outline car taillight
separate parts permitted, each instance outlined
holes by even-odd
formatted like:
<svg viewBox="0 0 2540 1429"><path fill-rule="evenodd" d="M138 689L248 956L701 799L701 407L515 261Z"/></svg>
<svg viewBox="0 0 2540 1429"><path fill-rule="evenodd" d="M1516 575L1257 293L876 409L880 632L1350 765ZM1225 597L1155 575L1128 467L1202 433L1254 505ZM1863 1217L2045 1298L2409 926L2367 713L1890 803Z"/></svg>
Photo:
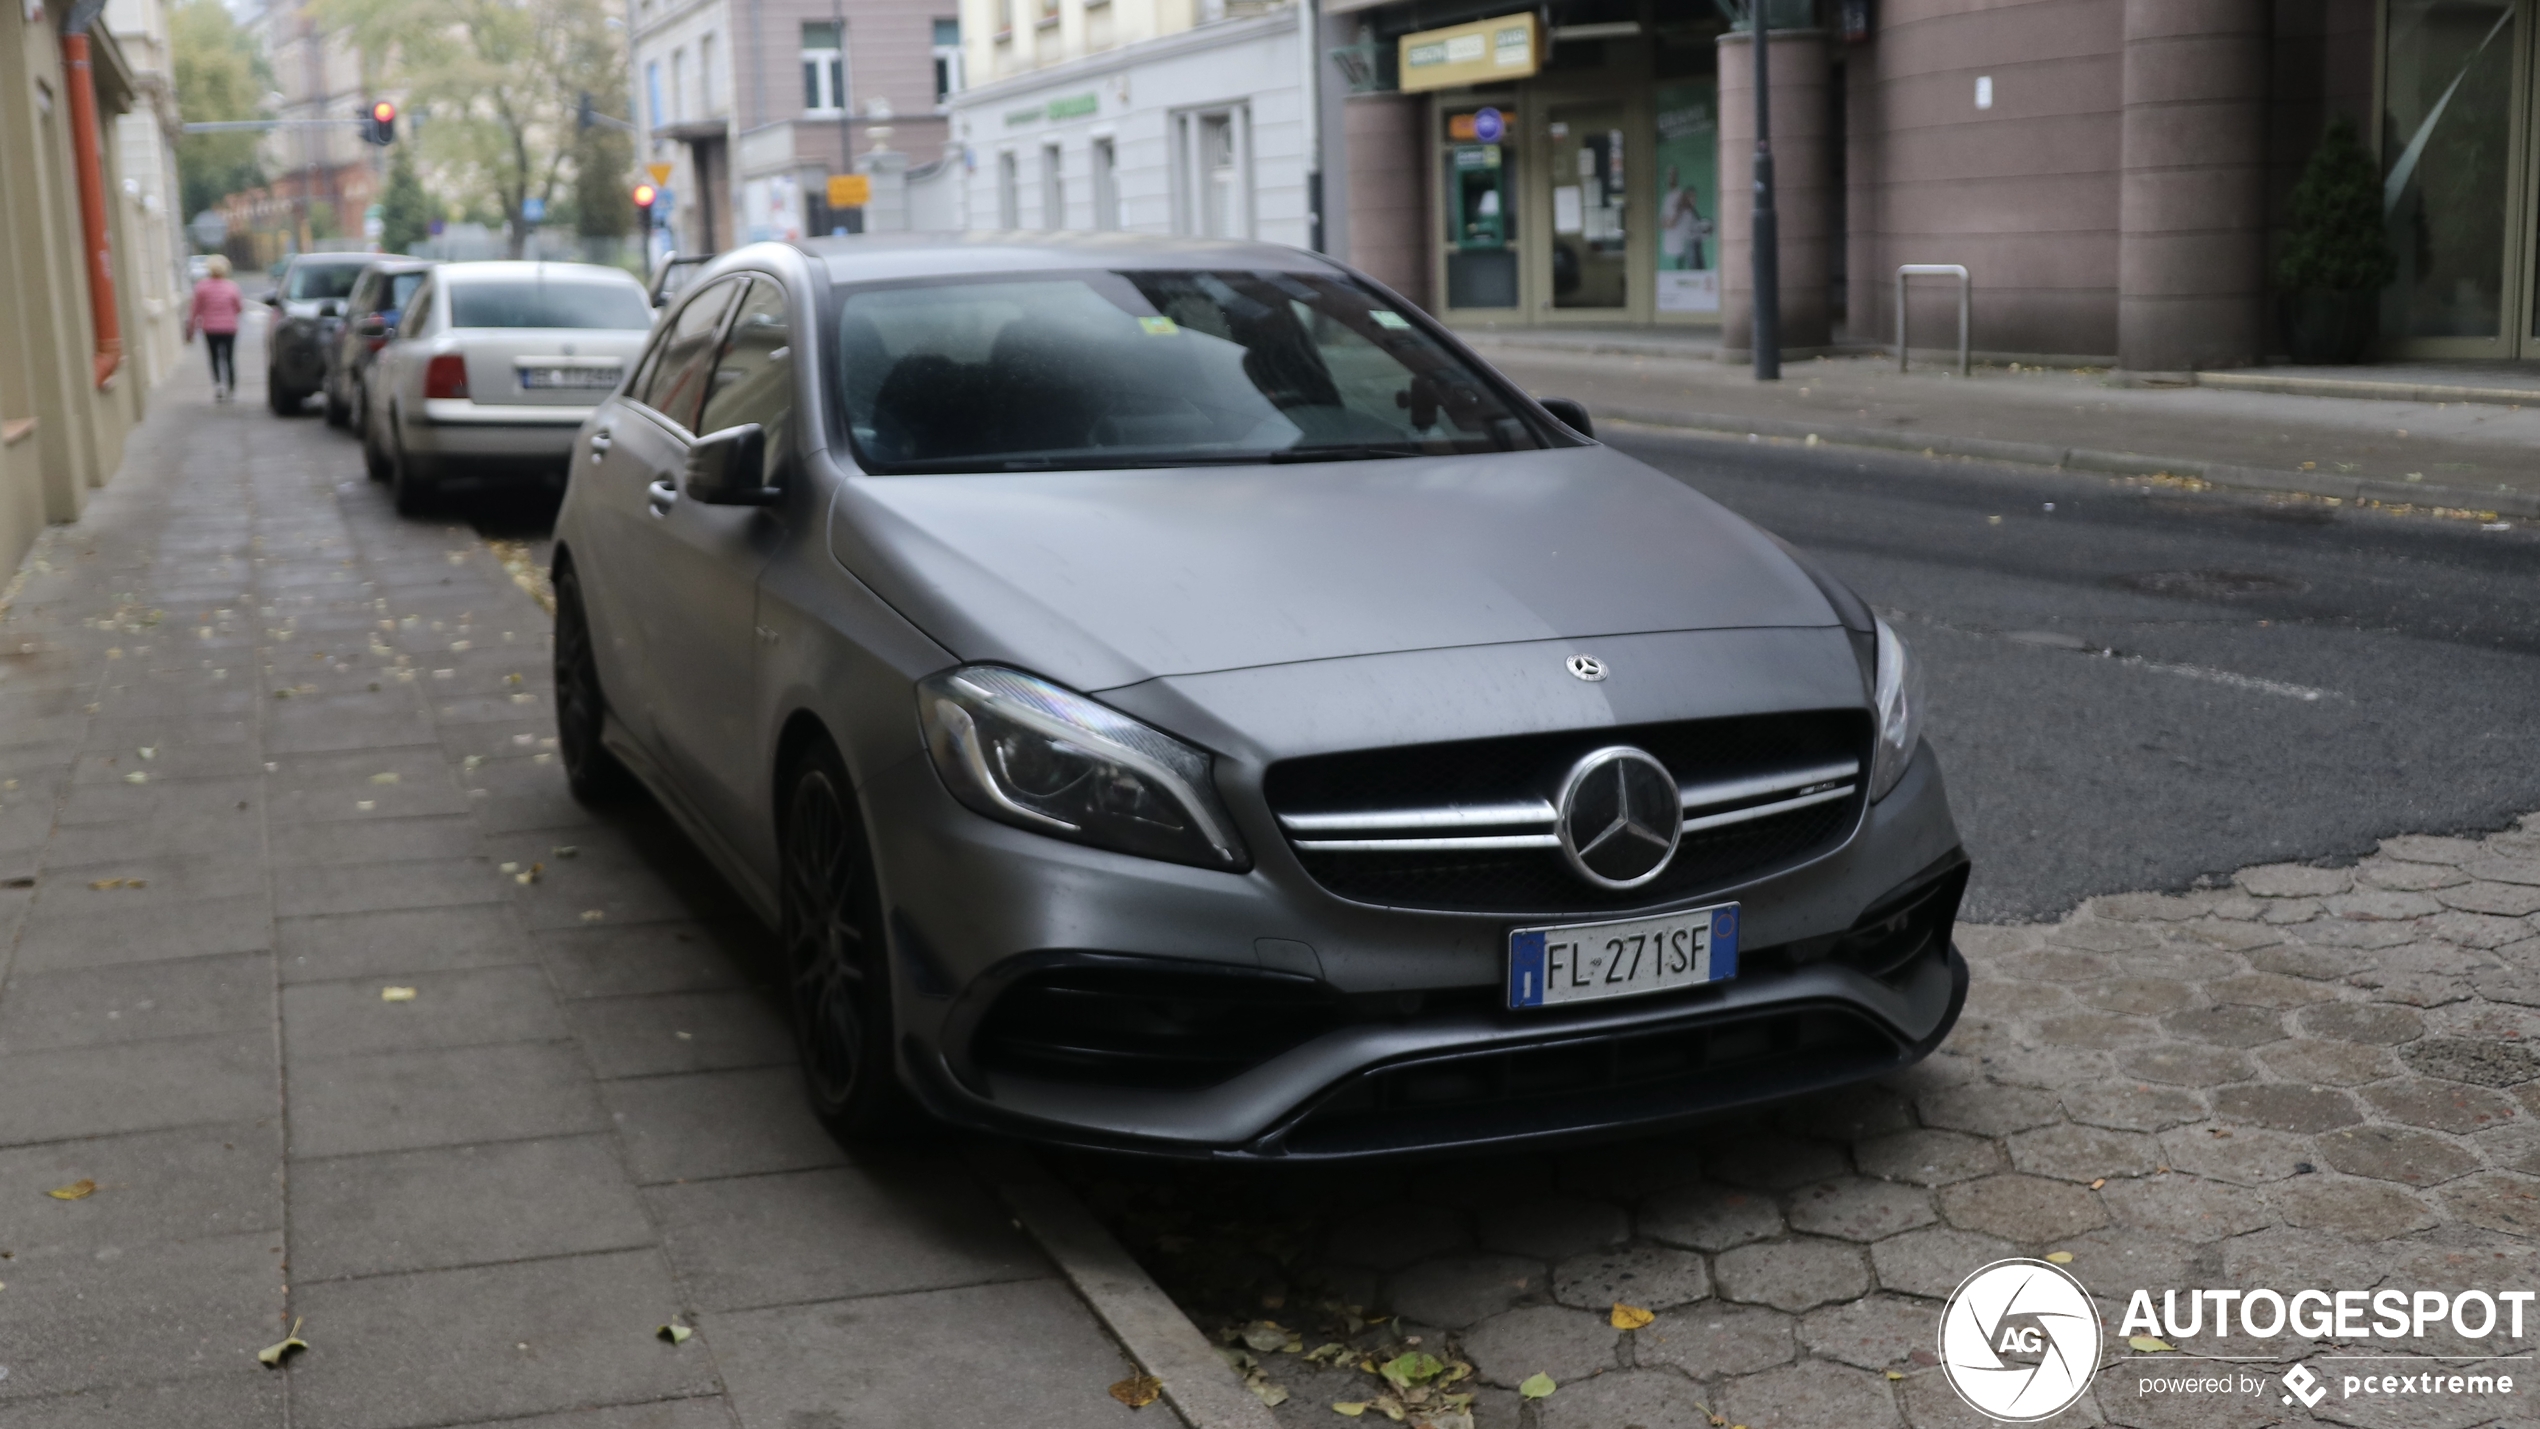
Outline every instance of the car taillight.
<svg viewBox="0 0 2540 1429"><path fill-rule="evenodd" d="M365 338L366 348L369 352L375 353L383 348L387 340L385 337L375 337Z"/></svg>
<svg viewBox="0 0 2540 1429"><path fill-rule="evenodd" d="M465 399L469 396L464 358L457 354L444 354L432 358L428 365L425 378L425 397L432 399L446 398Z"/></svg>

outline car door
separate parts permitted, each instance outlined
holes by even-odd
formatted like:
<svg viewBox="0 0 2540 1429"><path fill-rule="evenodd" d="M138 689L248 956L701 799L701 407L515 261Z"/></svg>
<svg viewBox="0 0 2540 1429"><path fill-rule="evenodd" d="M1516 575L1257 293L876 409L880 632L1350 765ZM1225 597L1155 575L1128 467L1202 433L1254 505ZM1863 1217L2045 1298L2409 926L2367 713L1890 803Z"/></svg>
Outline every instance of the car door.
<svg viewBox="0 0 2540 1429"><path fill-rule="evenodd" d="M763 803L757 796L765 768L753 703L758 579L784 530L780 508L705 504L683 491L689 439L678 433L648 486L648 541L641 549L646 576L635 596L657 671L655 716L665 762L696 810L736 841L749 810ZM778 484L791 465L795 326L784 287L761 274L741 293L704 384L701 414L690 426L700 436L754 423L766 434L762 484Z"/></svg>
<svg viewBox="0 0 2540 1429"><path fill-rule="evenodd" d="M656 672L661 666L656 632L647 628L648 589L662 577L650 564L660 555L659 529L677 501L676 484L726 319L748 280L736 276L698 290L666 317L634 376L590 423L587 450L576 454L573 478L591 514L591 540L573 551L599 650L600 671L611 712L623 728L665 766Z"/></svg>

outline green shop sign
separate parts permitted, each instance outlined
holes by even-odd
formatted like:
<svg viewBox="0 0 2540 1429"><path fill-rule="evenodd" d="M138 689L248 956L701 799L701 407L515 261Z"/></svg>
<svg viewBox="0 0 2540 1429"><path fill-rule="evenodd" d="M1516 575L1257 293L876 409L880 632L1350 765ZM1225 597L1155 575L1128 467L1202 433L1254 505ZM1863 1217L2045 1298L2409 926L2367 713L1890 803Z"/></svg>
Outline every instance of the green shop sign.
<svg viewBox="0 0 2540 1429"><path fill-rule="evenodd" d="M1033 123L1043 119L1060 120L1092 116L1098 112L1099 104L1097 93L1088 93L1053 100L1043 106L1007 111L1004 116L1004 123L1009 127Z"/></svg>

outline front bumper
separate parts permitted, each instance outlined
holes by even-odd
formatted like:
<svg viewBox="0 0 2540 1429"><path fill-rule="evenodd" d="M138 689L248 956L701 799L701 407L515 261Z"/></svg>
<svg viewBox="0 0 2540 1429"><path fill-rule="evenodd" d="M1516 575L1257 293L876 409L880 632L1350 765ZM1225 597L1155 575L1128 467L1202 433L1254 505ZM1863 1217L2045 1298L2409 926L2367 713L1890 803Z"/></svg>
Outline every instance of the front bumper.
<svg viewBox="0 0 2540 1429"><path fill-rule="evenodd" d="M1540 918L1377 909L1336 899L1300 875L1286 847L1254 845L1259 867L1240 875L1165 865L1056 842L985 821L952 803L922 756L879 772L867 789L891 919L904 1077L928 1108L946 1121L1046 1141L1163 1156L1299 1160L1516 1145L1620 1134L1882 1074L1920 1059L1947 1035L1965 998L1966 969L1947 939L1965 869L1934 756L1925 748L1900 784L1829 854L1687 902L1740 901L1749 935L1740 978L1676 995L1512 1013L1499 1004L1508 929ZM982 1052L981 1029L1001 993L1025 973L1088 959L1289 979L1326 989L1335 1009L1326 1028L1208 1086L1141 1086L1041 1074ZM1821 953L1907 895L1948 882L1937 939L1900 967L1866 969Z"/></svg>

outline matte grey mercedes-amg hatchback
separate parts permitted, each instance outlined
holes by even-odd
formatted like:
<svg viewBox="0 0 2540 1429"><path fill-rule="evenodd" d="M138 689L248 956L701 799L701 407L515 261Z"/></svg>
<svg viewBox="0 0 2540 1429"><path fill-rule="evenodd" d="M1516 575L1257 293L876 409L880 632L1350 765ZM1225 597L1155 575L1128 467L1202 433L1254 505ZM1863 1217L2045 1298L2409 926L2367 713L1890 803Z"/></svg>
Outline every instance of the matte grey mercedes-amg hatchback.
<svg viewBox="0 0 2540 1429"><path fill-rule="evenodd" d="M626 381L578 433L554 564L559 738L576 792L595 798L639 780L780 933L811 1099L841 1135L868 1134L915 1106L950 1121L1086 1146L1221 1158L1332 1158L1613 1134L1890 1072L1930 1051L1962 1007L1967 972L1950 939L1967 865L1921 725L1922 687L1909 650L1858 598L1803 557L1689 488L1594 441L1574 404L1536 404L1405 301L1323 257L1261 244L1057 234L860 238L746 247L718 259L679 296Z"/></svg>

